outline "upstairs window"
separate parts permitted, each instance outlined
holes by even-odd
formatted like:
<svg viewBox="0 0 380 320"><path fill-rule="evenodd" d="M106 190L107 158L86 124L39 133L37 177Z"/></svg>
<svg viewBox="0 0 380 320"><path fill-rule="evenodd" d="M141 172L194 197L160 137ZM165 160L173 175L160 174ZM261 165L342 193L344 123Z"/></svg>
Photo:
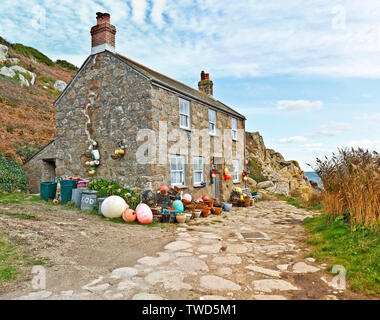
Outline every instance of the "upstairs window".
<svg viewBox="0 0 380 320"><path fill-rule="evenodd" d="M209 109L209 131L210 135L216 135L216 112L213 110Z"/></svg>
<svg viewBox="0 0 380 320"><path fill-rule="evenodd" d="M193 157L193 172L194 186L200 186L201 184L204 180L204 167L203 158L201 157Z"/></svg>
<svg viewBox="0 0 380 320"><path fill-rule="evenodd" d="M171 155L170 158L170 165L171 181L171 185L174 186L181 186L185 185L185 158L184 156L176 155Z"/></svg>
<svg viewBox="0 0 380 320"><path fill-rule="evenodd" d="M232 118L232 140L237 141L237 132L238 134L237 127L237 119L233 118Z"/></svg>
<svg viewBox="0 0 380 320"><path fill-rule="evenodd" d="M239 166L239 162L238 160L234 160L232 161L233 171L233 183L239 183L240 181Z"/></svg>
<svg viewBox="0 0 380 320"><path fill-rule="evenodd" d="M181 98L179 98L179 102L180 120L180 128L186 129L190 129L190 102Z"/></svg>

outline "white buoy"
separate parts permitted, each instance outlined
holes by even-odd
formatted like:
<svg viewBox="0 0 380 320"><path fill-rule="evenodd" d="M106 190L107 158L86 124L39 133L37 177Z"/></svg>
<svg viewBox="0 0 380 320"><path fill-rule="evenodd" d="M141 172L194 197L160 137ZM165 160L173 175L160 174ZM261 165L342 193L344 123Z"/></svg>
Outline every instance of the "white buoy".
<svg viewBox="0 0 380 320"><path fill-rule="evenodd" d="M101 211L104 216L108 218L120 218L125 210L129 207L128 206L124 199L118 196L110 196L104 200L101 207Z"/></svg>

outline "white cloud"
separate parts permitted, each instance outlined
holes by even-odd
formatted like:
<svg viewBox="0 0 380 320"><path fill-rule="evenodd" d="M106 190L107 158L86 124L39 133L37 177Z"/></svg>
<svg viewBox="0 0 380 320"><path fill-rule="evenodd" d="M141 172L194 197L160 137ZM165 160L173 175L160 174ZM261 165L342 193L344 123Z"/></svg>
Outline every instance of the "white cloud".
<svg viewBox="0 0 380 320"><path fill-rule="evenodd" d="M365 77L380 78L380 53L379 35L380 7L377 0L349 1L343 3L347 13L347 20L343 29L334 29L331 24L335 16L331 12L335 5L327 0L322 0L301 5L299 0L291 0L280 3L276 0L261 2L246 0L237 1L195 0L170 1L160 0L132 0L128 2L121 0L78 1L66 0L52 4L51 0L2 0L0 7L7 14L2 21L2 28L8 40L34 46L47 54L88 54L90 50L88 32L95 21L96 10L110 10L111 18L118 30L117 39L117 50L162 72L178 78L191 77L205 67L217 77L249 77L281 75L301 76L318 75L330 77ZM46 30L38 32L32 28L20 28L20 26L30 26L31 10L36 3L45 9L47 14ZM128 19L130 5L132 9L132 19Z"/></svg>
<svg viewBox="0 0 380 320"><path fill-rule="evenodd" d="M367 139L363 139L361 140L351 141L349 144L350 147L367 149L371 150L380 151L380 139L374 140Z"/></svg>
<svg viewBox="0 0 380 320"><path fill-rule="evenodd" d="M374 114L370 115L366 114L362 116L361 116L354 118L358 120L369 121L380 121L380 113L376 113L378 114Z"/></svg>
<svg viewBox="0 0 380 320"><path fill-rule="evenodd" d="M295 137L283 138L282 139L281 138L280 143L299 143L306 142L308 139L306 137L300 136L293 136Z"/></svg>
<svg viewBox="0 0 380 320"><path fill-rule="evenodd" d="M333 122L326 125L321 126L317 131L317 136L321 136L330 137L337 136L341 135L344 131L348 131L352 130L352 125L348 123L338 122Z"/></svg>
<svg viewBox="0 0 380 320"><path fill-rule="evenodd" d="M144 23L145 18L147 9L147 4L146 0L133 0L131 1L132 9L132 20L140 24L143 23Z"/></svg>
<svg viewBox="0 0 380 320"><path fill-rule="evenodd" d="M311 144L307 144L301 145L302 151L311 152L320 152L324 151L323 144L324 143L313 143Z"/></svg>
<svg viewBox="0 0 380 320"><path fill-rule="evenodd" d="M304 100L282 100L277 102L277 110L282 111L302 112L322 109L323 105L323 101L315 101L315 102Z"/></svg>
<svg viewBox="0 0 380 320"><path fill-rule="evenodd" d="M163 13L165 9L166 0L153 0L153 6L151 14L152 21L160 28L163 26L164 22L163 17Z"/></svg>

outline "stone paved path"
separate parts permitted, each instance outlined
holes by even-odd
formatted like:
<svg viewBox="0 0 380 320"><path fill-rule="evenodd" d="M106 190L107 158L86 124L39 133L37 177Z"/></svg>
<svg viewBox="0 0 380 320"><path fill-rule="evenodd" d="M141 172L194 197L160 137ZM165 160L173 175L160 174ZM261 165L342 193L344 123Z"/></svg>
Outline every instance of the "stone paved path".
<svg viewBox="0 0 380 320"><path fill-rule="evenodd" d="M20 299L148 299L193 299L197 300L218 299L245 299L256 300L273 299L277 300L294 299L336 299L357 298L348 290L340 291L331 286L332 275L325 270L326 265L316 263L313 258L308 258L308 250L302 242L306 232L300 222L314 213L301 210L279 201L259 202L251 208L234 208L232 212L193 221L176 229L176 241L169 243L159 252L152 256L145 256L132 265L121 266L108 274L101 274L89 283L78 284L78 288L68 288L64 291L44 291L19 294L13 294L11 298Z"/></svg>

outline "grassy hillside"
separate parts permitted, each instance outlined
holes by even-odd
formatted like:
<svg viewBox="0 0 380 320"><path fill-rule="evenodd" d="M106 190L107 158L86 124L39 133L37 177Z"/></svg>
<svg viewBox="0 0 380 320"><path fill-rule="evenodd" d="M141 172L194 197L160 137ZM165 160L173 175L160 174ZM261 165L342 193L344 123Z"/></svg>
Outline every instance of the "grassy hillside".
<svg viewBox="0 0 380 320"><path fill-rule="evenodd" d="M69 83L77 71L76 67L68 62L63 60L53 61L45 55L36 49L20 44L12 44L0 36L0 43L9 47L9 57L20 59L18 65L36 74L36 80L34 85L28 88L20 86L18 77L13 78L8 78L0 75L0 151L13 160L19 163L25 162L37 151L43 146L50 142L55 136L55 109L52 104L56 100L60 93L54 89L54 84L56 80L61 80ZM12 65L7 61L0 63L0 68L4 66L10 67Z"/></svg>

